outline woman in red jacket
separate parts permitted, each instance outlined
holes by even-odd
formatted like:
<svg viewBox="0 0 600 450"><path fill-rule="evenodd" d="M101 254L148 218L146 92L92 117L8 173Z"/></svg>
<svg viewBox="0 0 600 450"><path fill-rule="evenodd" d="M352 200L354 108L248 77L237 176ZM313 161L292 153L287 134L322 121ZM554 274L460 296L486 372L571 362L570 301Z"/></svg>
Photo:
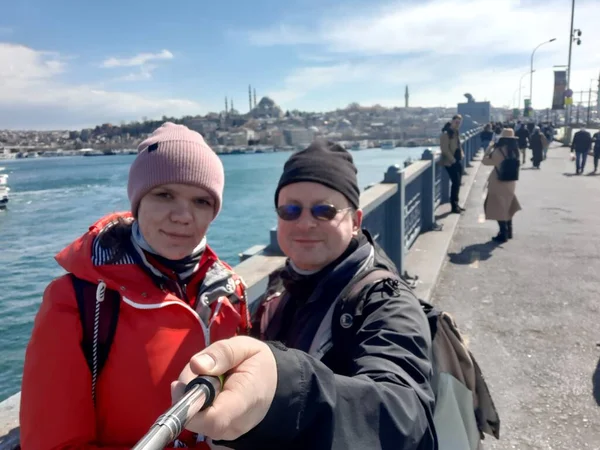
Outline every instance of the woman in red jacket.
<svg viewBox="0 0 600 450"><path fill-rule="evenodd" d="M116 213L103 218L56 256L56 260L68 273L51 282L45 291L26 352L20 408L21 442L23 450L68 449L130 449L171 404L170 386L193 355L214 341L247 332L249 322L243 282L206 244L206 230L220 211L224 181L223 164L199 134L181 125L166 123L140 144L138 154L130 169L128 184L131 213ZM203 447L202 438L185 431L172 446Z"/></svg>

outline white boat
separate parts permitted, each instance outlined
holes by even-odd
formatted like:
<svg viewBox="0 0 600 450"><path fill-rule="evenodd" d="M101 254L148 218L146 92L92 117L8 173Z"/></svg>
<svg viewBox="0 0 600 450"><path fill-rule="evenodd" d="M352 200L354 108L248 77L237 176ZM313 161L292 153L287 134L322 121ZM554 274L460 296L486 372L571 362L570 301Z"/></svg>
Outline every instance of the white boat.
<svg viewBox="0 0 600 450"><path fill-rule="evenodd" d="M8 175L6 174L0 174L0 210L6 209L9 200L8 193L10 189L7 185L8 179Z"/></svg>

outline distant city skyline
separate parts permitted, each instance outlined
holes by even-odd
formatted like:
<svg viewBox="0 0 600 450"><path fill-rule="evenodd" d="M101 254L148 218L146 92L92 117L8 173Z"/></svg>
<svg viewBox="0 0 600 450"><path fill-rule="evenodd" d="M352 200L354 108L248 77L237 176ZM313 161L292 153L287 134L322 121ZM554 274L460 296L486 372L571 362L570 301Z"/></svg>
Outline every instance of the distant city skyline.
<svg viewBox="0 0 600 450"><path fill-rule="evenodd" d="M173 116L178 117L224 111L224 97L242 113L262 97L267 95L285 110L331 111L357 101L360 105L405 106L407 84L410 91L410 106L451 107L464 100L463 94L470 93L479 101L488 100L496 107L515 106L520 78L529 71L531 52L539 43L556 37L556 42L542 46L535 54L533 97L536 110L551 106L554 66L567 65L570 3L558 0L467 0L459 3L443 0L421 2L385 0L299 0L293 4L274 0L236 1L227 4L184 0L172 6L153 0L136 5L113 0L87 4L70 0L53 5L41 0L30 0L5 6L0 22L0 129L79 129L100 124ZM596 89L600 65L600 53L595 51L600 43L600 3L596 0L577 0L574 26L583 31L581 46L573 46L572 85L573 91ZM523 77L521 101L529 94L529 76Z"/></svg>

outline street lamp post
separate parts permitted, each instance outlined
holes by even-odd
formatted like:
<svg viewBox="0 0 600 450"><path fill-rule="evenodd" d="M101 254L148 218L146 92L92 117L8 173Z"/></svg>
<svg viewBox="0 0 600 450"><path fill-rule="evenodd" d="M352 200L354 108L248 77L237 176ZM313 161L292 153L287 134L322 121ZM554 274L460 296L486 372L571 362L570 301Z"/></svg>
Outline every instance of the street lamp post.
<svg viewBox="0 0 600 450"><path fill-rule="evenodd" d="M518 105L517 105L520 110L521 107L521 90L522 86L523 78L529 74L531 73L529 72L527 72L523 74L520 79L519 94L518 101Z"/></svg>
<svg viewBox="0 0 600 450"><path fill-rule="evenodd" d="M522 86L519 86L514 92L512 98L512 107L515 108L515 97L517 93L518 92L519 92ZM519 108L519 106L517 103L516 108Z"/></svg>
<svg viewBox="0 0 600 450"><path fill-rule="evenodd" d="M534 55L537 49L543 45L553 42L557 39L553 38L540 44L534 49L531 56L530 75L530 96L529 96L532 107L533 108L532 96L533 86L533 67Z"/></svg>
<svg viewBox="0 0 600 450"><path fill-rule="evenodd" d="M575 1L576 0L572 0L571 16L570 31L569 42L568 63L566 83L567 91L570 89L571 79L571 69L572 47L573 41L574 23ZM565 114L565 143L569 145L571 138L571 130L570 126L571 116L571 105L567 104Z"/></svg>

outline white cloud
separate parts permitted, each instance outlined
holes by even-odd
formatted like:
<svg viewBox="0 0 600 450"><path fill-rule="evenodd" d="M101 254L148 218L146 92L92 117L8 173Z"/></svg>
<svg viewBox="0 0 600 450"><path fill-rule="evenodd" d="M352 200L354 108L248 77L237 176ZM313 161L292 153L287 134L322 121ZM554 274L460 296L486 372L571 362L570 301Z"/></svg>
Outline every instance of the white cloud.
<svg viewBox="0 0 600 450"><path fill-rule="evenodd" d="M61 73L64 69L66 63L54 54L49 52L41 52L19 45L0 43L1 53L0 78L5 83L17 80L31 80L49 78Z"/></svg>
<svg viewBox="0 0 600 450"><path fill-rule="evenodd" d="M278 24L263 30L256 30L249 33L249 39L252 44L260 46L283 45L316 44L321 42L319 36L312 34L304 27L295 26L284 24Z"/></svg>
<svg viewBox="0 0 600 450"><path fill-rule="evenodd" d="M101 67L113 69L116 68L128 68L133 67L138 68L138 71L129 73L123 76L116 77L113 81L140 81L152 79L152 72L158 67L155 61L173 59L174 55L168 50L165 49L157 53L141 53L129 58L118 58L112 57L107 59L102 62Z"/></svg>
<svg viewBox="0 0 600 450"><path fill-rule="evenodd" d="M158 53L141 53L129 58L119 58L111 57L102 62L101 66L105 68L126 67L131 67L142 66L151 61L158 60L166 60L171 59L175 56L168 50L165 49Z"/></svg>
<svg viewBox="0 0 600 450"><path fill-rule="evenodd" d="M140 67L138 72L133 72L123 76L115 78L114 81L123 81L127 82L148 80L152 78L152 72L158 67L155 65L147 64Z"/></svg>
<svg viewBox="0 0 600 450"><path fill-rule="evenodd" d="M68 128L74 129L106 122L117 122L121 120L138 120L144 116L152 118L164 115L175 116L201 113L201 107L198 103L185 99L164 98L159 96L112 91L85 84L71 85L62 82L60 78L68 69L65 59L55 53L39 51L23 46L0 42L0 122L4 128L35 128L39 129Z"/></svg>
<svg viewBox="0 0 600 450"><path fill-rule="evenodd" d="M553 0L544 3L524 2L516 0L466 0L458 3L448 0L434 0L426 3L404 2L351 10L333 15L327 13L311 27L280 25L265 30L250 32L250 43L263 46L296 45L300 55L305 55L308 44L312 53L324 58L336 58L328 65L316 65L298 68L284 79L282 85L270 93L277 102L295 101L312 92L324 91L335 84L354 84L354 93L363 85L368 90L372 83L393 88L406 83L415 88L414 102L425 102L429 104L453 104L463 99L462 93L472 92L477 99L487 95L496 105L510 104L521 75L529 70L531 52L538 43L556 37L556 42L540 47L535 56L534 106L542 107L550 104L553 81L552 65L566 64L568 48L568 30L570 18L570 3ZM588 89L591 77L597 77L600 66L600 52L596 51L600 36L597 20L600 15L600 2L587 0L576 4L575 27L583 29L582 46L573 46L573 90ZM529 95L529 81L527 76L523 82L522 98Z"/></svg>

